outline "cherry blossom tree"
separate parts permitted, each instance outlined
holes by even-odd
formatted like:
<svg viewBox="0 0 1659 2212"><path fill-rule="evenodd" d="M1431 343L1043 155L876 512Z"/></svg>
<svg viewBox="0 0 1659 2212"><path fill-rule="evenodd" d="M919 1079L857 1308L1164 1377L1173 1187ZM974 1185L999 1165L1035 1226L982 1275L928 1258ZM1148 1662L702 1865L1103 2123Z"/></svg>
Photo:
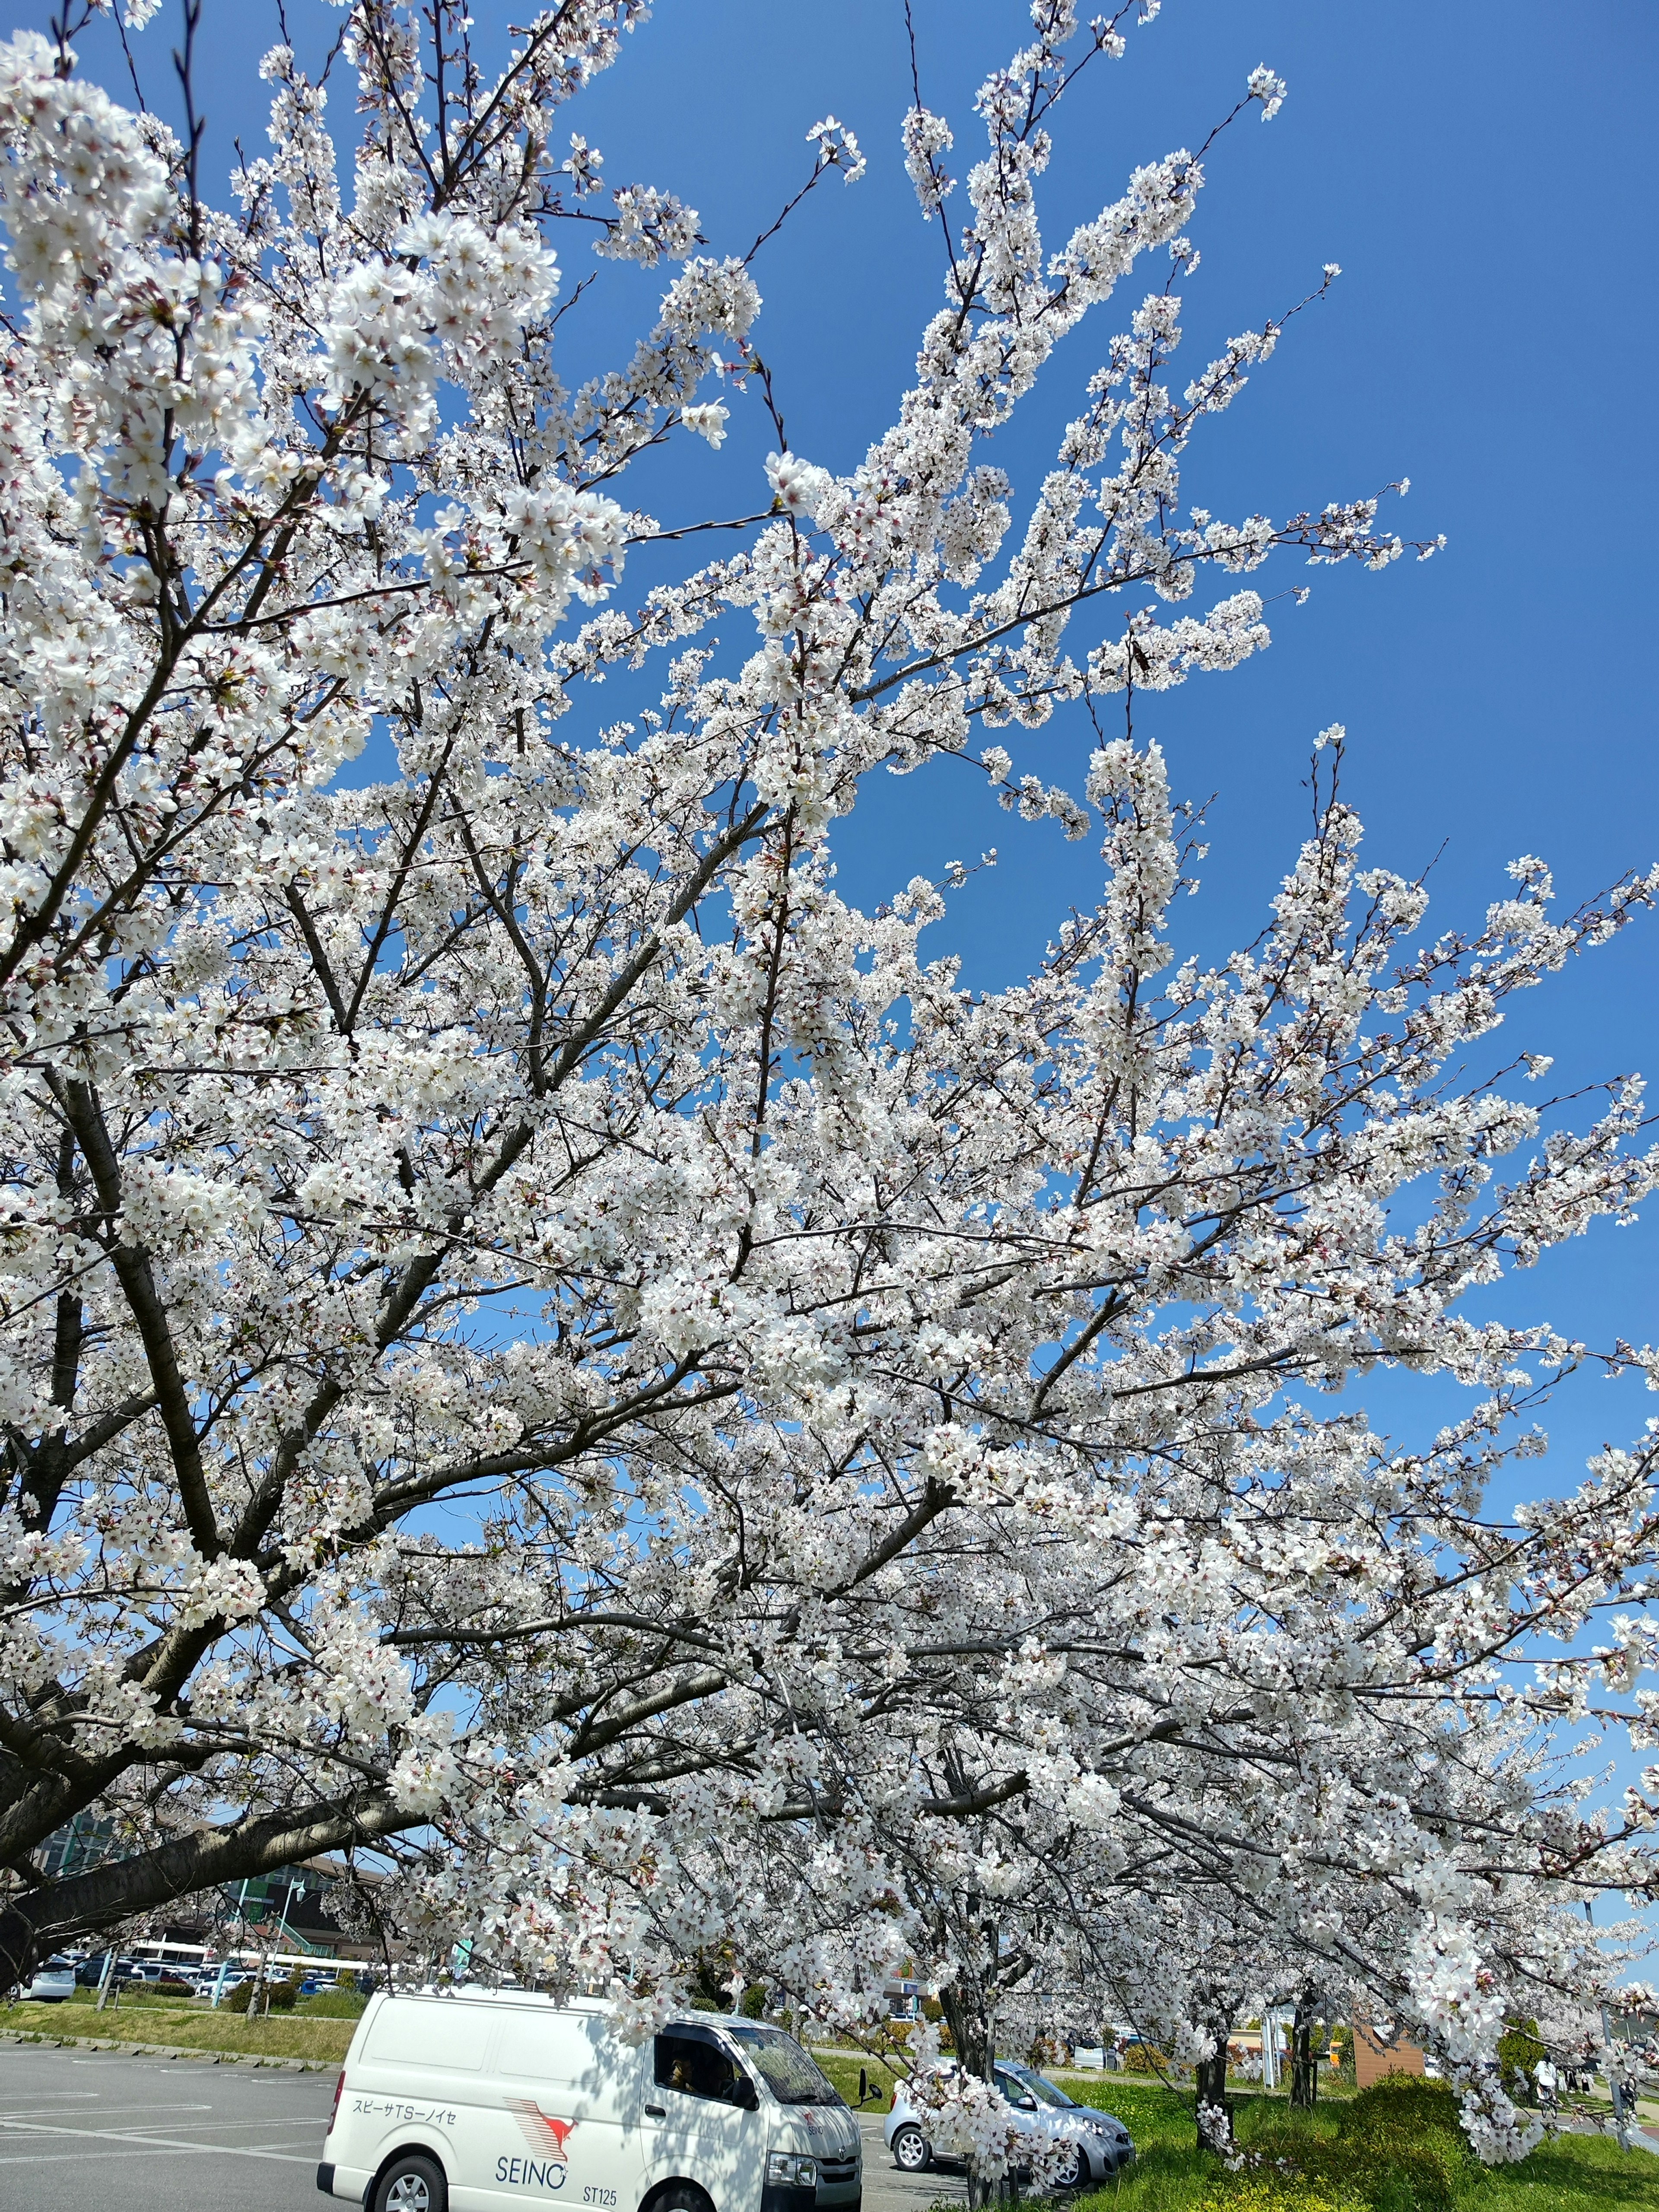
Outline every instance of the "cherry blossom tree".
<svg viewBox="0 0 1659 2212"><path fill-rule="evenodd" d="M714 1941L839 2019L868 2018L898 1957L968 1990L963 1932L1049 1864L1124 1894L1215 1883L1257 1900L1327 1878L1391 1885L1425 1945L1419 2008L1450 2045L1486 1961L1470 1885L1642 1886L1650 1795L1599 1810L1462 1756L1492 1724L1546 1729L1632 1687L1653 1632L1638 1613L1587 1654L1594 1620L1634 1593L1654 1552L1653 1445L1603 1454L1576 1491L1504 1520L1482 1504L1535 1396L1583 1354L1550 1330L1468 1318L1462 1302L1652 1188L1634 1084L1575 1127L1464 1064L1522 990L1653 903L1659 878L1633 877L1561 920L1534 859L1471 933L1426 936L1423 885L1365 865L1324 732L1314 829L1254 944L1216 967L1177 957L1168 913L1196 857L1137 696L1236 665L1269 641L1252 574L1276 553L1384 568L1404 550L1371 495L1229 523L1179 501L1187 447L1274 351L1281 318L1170 386L1193 220L1216 133L1285 96L1265 67L1194 152L1146 164L1045 247L1037 194L1066 86L1124 56L1130 8L1080 31L1066 0L1036 0L1030 43L986 81L958 226L946 123L914 102L901 146L946 274L893 424L861 458L777 451L720 515L663 521L625 503L632 459L773 404L755 258L704 252L696 213L656 186L615 186L563 112L643 20L636 0L563 0L490 60L456 1L356 0L322 78L273 50L270 148L210 203L186 64L180 131L85 82L68 25L0 46L0 202L14 271L0 437L6 1164L0 1978L49 1943L322 1850L407 1850L419 1910L544 1975L598 1983L641 2023ZM1020 986L975 994L920 945L953 887L915 878L870 916L836 892L830 845L871 772L969 760L1020 816L1103 839L1102 895ZM1012 539L1015 489L981 454L1067 335L1133 278L1140 285ZM669 267L657 315L620 367L572 390L558 371L570 254ZM1455 1377L1471 1409L1416 1451L1320 1398L1387 1365ZM97 1869L45 1880L40 1845L92 1808L118 1839ZM862 171L854 135L829 117L806 132L809 190ZM1077 769L1018 770L995 732L1030 744L1094 714ZM691 544L682 573L626 602L628 553ZM601 724L592 688L612 677L657 702ZM1043 1926L1098 1927L1096 1905L1054 1897ZM367 787L342 775L371 743L396 763ZM741 653L713 642L733 609L756 625Z"/></svg>

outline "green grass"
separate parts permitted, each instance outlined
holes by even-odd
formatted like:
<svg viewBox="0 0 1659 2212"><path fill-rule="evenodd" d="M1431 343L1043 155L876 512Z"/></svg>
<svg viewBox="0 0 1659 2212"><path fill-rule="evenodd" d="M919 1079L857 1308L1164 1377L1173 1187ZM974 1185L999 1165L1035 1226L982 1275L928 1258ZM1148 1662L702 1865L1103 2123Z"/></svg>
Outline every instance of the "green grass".
<svg viewBox="0 0 1659 2212"><path fill-rule="evenodd" d="M850 2106L857 2107L860 2069L865 2069L869 2087L881 2090L880 2103L866 2102L864 2110L888 2109L894 2081L902 2078L902 2072L890 2068L878 2058L849 2057L839 2052L816 2051L812 2054L817 2063Z"/></svg>
<svg viewBox="0 0 1659 2212"><path fill-rule="evenodd" d="M307 2008L324 2000L302 2001L293 2013L251 2021L222 2008L217 2013L204 2003L172 2002L163 1998L124 1995L118 2006L99 2014L89 2007L22 2002L0 2009L0 2028L61 2036L85 2036L253 2055L343 2061L355 2023L354 2019L313 2015Z"/></svg>
<svg viewBox="0 0 1659 2212"><path fill-rule="evenodd" d="M1080 2196L1073 2212L1219 2212L1236 2202L1239 2212L1252 2212L1261 2191L1249 2175L1230 2176L1217 2159L1196 2149L1191 2099L1160 2087L1148 2088L1120 2077L1067 2085L1079 2101L1115 2112L1130 2129L1139 2152L1136 2167L1120 2186ZM1644 2150L1621 2151L1611 2136L1556 2136L1517 2166L1486 2170L1466 2160L1452 2198L1454 2212L1659 2212L1659 2158ZM1344 2100L1324 2104L1310 2117L1289 2112L1282 2100L1257 2094L1236 2100L1237 2130L1243 2148L1268 2135L1277 2153L1297 2133L1312 2137L1335 2150L1341 2128ZM1342 2188L1326 2179L1304 2183L1288 2174L1271 2185L1283 2212L1295 2212L1298 2204L1329 2204ZM1354 2191L1361 2207L1386 2200L1362 2191Z"/></svg>
<svg viewBox="0 0 1659 2212"><path fill-rule="evenodd" d="M1659 2206L1659 2158L1646 2151L1622 2152L1611 2137L1561 2136L1537 2149L1522 2164L1484 2175L1468 2198L1471 2212L1615 2212L1615 2208L1632 2208L1632 2212L1656 2212Z"/></svg>

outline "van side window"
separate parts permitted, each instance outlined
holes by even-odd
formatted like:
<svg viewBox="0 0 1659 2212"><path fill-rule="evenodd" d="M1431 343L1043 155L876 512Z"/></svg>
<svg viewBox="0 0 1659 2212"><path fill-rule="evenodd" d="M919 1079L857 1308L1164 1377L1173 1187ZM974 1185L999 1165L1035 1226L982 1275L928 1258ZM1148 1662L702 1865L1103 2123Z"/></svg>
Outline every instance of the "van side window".
<svg viewBox="0 0 1659 2212"><path fill-rule="evenodd" d="M694 2097L726 2103L734 2102L738 2082L737 2070L728 2054L712 2041L672 2028L656 2036L654 2046L654 2079L656 2086Z"/></svg>

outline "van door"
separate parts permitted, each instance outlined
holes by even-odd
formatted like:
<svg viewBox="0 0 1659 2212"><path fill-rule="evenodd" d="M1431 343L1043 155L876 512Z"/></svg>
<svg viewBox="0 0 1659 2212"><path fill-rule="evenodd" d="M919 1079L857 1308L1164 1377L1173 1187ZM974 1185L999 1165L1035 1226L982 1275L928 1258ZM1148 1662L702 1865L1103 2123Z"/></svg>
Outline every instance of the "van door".
<svg viewBox="0 0 1659 2212"><path fill-rule="evenodd" d="M343 2177L360 2172L370 2178L393 2149L416 2148L434 2153L448 2176L465 2172L473 2162L488 2045L494 2022L489 2012L464 1997L397 1996L378 2001L353 2041L349 2075L336 2117L337 2157Z"/></svg>
<svg viewBox="0 0 1659 2212"><path fill-rule="evenodd" d="M645 2101L641 2194L662 2180L682 2177L698 2184L711 2198L718 2212L759 2212L765 2157L766 2124L754 2084L714 2031L696 2024L678 2022L667 2027L653 2040L652 2085Z"/></svg>
<svg viewBox="0 0 1659 2212"><path fill-rule="evenodd" d="M644 2081L643 2053L625 2045L604 2016L503 2004L490 2084L500 2103L486 2156L476 2175L484 2191L477 2200L479 2208L575 2206L587 2212L635 2212L639 2160L637 2108ZM459 2212L473 2199L451 2193Z"/></svg>

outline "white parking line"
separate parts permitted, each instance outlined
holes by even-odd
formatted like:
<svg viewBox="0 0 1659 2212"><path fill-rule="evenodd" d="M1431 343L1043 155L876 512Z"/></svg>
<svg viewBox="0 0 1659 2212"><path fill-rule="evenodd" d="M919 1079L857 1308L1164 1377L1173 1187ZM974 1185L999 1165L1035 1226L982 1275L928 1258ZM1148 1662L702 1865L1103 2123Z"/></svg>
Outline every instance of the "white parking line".
<svg viewBox="0 0 1659 2212"><path fill-rule="evenodd" d="M245 2156L310 2166L315 2160L272 2149L246 2148L222 2144L210 2145L127 2131L52 2127L40 2123L0 2118L0 2129L30 2134L119 2142L146 2148L191 2152L219 2156Z"/></svg>
<svg viewBox="0 0 1659 2212"><path fill-rule="evenodd" d="M261 2130L273 2125L284 2126L291 2130L315 2129L323 2133L326 2133L326 2123L322 2115L295 2115L285 2120L281 2115L249 2115L245 2117L200 2121L193 2123L210 2130L220 2129L241 2129L245 2130L257 2127ZM143 2123L129 2123L139 2133L147 2134L150 2131Z"/></svg>
<svg viewBox="0 0 1659 2212"><path fill-rule="evenodd" d="M73 2154L46 2154L15 2157L0 2157L0 2168L15 2166L39 2166L56 2163L88 2164L102 2160L130 2160L130 2148L117 2151L94 2152L79 2152Z"/></svg>
<svg viewBox="0 0 1659 2212"><path fill-rule="evenodd" d="M210 2102L198 2102L163 2105L147 2102L127 2105L103 2106L97 2118L106 2118L119 2117L129 2112L143 2114L165 2112L168 2113L208 2112L214 2109ZM35 2113L59 2110L58 2106L0 2106L0 2119L23 2122L31 2119ZM89 2097L96 2099L96 2093L86 2093Z"/></svg>

